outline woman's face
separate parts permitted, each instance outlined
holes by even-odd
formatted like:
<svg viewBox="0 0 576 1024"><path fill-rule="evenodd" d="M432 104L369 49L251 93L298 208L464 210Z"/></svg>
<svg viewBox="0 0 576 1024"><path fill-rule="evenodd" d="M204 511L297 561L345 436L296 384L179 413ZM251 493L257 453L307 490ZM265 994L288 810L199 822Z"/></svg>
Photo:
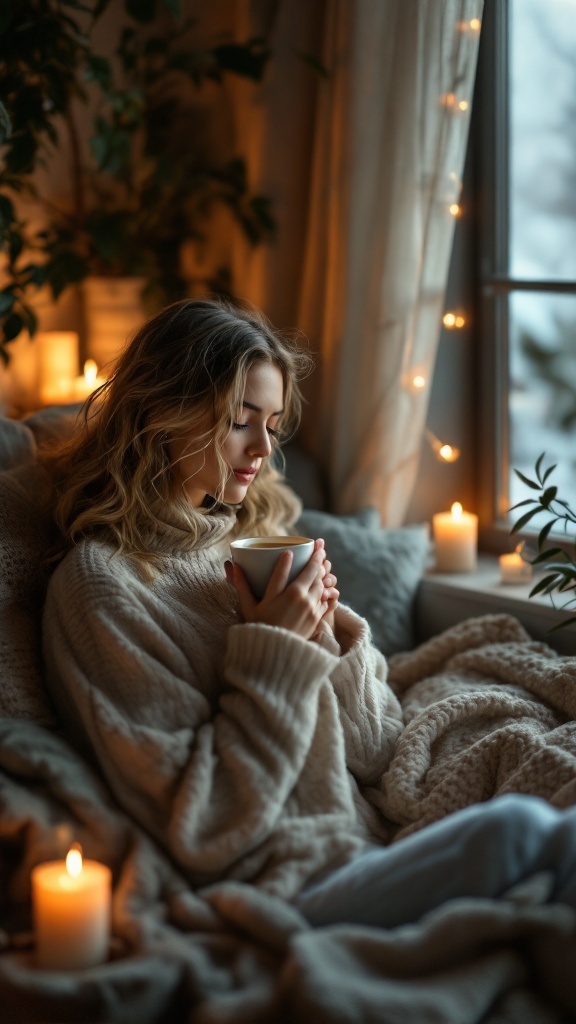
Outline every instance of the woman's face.
<svg viewBox="0 0 576 1024"><path fill-rule="evenodd" d="M263 461L271 454L273 437L283 410L283 380L279 368L271 363L257 362L248 371L242 409L237 422L233 424L229 433L222 445L222 454L231 469L222 496L224 501L233 504L242 502ZM197 452L194 437L184 437L173 440L170 445L170 455L177 474L189 499L195 507L201 506L207 494L214 496L220 483L220 477L213 439L203 451Z"/></svg>

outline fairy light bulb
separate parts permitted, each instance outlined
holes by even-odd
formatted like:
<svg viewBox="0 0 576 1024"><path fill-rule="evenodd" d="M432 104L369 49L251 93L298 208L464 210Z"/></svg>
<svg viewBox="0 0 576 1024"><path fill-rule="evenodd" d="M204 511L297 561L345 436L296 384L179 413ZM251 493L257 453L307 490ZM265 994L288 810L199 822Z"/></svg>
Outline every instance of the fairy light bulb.
<svg viewBox="0 0 576 1024"><path fill-rule="evenodd" d="M453 217L458 218L461 214L461 208L459 204L455 203L450 205L449 211Z"/></svg>
<svg viewBox="0 0 576 1024"><path fill-rule="evenodd" d="M442 321L444 326L449 329L453 328L455 325L456 317L453 312L447 312L443 317Z"/></svg>
<svg viewBox="0 0 576 1024"><path fill-rule="evenodd" d="M464 324L466 323L465 319L462 315L458 315L455 317L454 326L457 328L461 328L466 325Z"/></svg>
<svg viewBox="0 0 576 1024"><path fill-rule="evenodd" d="M458 109L463 112L464 112L468 109L469 105L467 101L466 100L462 100L458 102Z"/></svg>
<svg viewBox="0 0 576 1024"><path fill-rule="evenodd" d="M481 28L481 22L479 18L472 18L469 22L469 26L471 30L475 32L479 32Z"/></svg>
<svg viewBox="0 0 576 1024"><path fill-rule="evenodd" d="M423 389L426 385L426 381L425 377L420 374L416 374L412 380L412 384L415 390L419 390Z"/></svg>
<svg viewBox="0 0 576 1024"><path fill-rule="evenodd" d="M451 445L446 443L440 446L437 453L439 458L443 461L449 463L455 462L459 458L460 450Z"/></svg>

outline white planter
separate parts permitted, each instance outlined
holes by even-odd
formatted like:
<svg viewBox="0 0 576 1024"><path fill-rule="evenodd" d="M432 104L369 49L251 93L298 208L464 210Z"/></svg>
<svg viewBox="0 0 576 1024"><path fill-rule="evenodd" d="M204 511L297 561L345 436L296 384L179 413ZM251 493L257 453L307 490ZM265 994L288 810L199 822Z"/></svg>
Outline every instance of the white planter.
<svg viewBox="0 0 576 1024"><path fill-rule="evenodd" d="M135 277L89 277L82 284L84 298L87 333L86 350L89 357L95 360L100 371L109 377L116 361L134 332L145 319L141 299L141 293L144 286L144 279Z"/></svg>

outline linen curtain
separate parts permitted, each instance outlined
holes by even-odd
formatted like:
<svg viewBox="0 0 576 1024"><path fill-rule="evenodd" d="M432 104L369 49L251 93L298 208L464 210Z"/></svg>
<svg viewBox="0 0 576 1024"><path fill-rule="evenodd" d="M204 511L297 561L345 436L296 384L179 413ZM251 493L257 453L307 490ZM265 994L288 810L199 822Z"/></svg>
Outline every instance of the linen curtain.
<svg viewBox="0 0 576 1024"><path fill-rule="evenodd" d="M282 211L278 245L269 252L238 250L236 272L241 292L282 325L297 324L317 354L318 371L308 383L302 440L325 474L332 512L347 513L372 504L379 509L383 526L402 524L416 477L437 347L468 133L483 1L479 0L332 0L312 5L280 0L270 5L240 4L242 33L253 18L267 12L274 54L267 83L257 102L246 93L238 107L239 127L246 133L248 117L252 126L251 169L259 185L270 193ZM301 52L318 52L327 77L292 65L288 86L284 76L298 44Z"/></svg>

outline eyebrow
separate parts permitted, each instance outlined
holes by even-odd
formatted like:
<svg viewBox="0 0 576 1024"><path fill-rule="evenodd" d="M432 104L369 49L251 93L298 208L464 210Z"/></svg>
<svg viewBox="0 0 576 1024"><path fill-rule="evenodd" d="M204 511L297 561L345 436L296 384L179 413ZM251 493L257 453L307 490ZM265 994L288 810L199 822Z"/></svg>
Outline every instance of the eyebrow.
<svg viewBox="0 0 576 1024"><path fill-rule="evenodd" d="M263 412L261 408L253 404L243 400L243 407L259 413ZM285 409L281 409L281 410L273 412L269 415L272 417L277 417L282 415Z"/></svg>

